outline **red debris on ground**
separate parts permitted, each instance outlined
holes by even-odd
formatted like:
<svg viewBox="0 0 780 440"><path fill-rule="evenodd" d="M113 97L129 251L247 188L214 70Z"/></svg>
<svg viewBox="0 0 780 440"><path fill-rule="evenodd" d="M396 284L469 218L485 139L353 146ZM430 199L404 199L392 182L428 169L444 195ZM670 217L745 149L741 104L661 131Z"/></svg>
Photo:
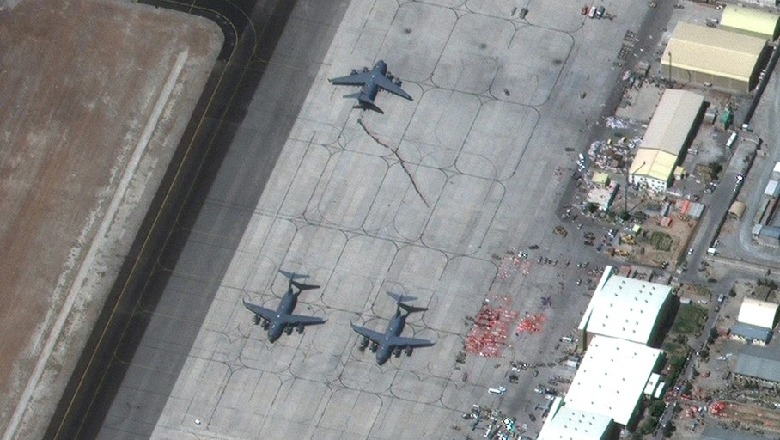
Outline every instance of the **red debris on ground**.
<svg viewBox="0 0 780 440"><path fill-rule="evenodd" d="M474 320L474 324L466 340L465 348L468 353L477 354L484 357L500 357L508 335L510 327L517 318L518 312L511 310L509 307L511 303L509 299L505 297L497 301L486 300Z"/></svg>
<svg viewBox="0 0 780 440"><path fill-rule="evenodd" d="M516 334L523 333L534 333L542 331L546 318L545 314L534 314L530 315L527 315L519 324L516 329Z"/></svg>
<svg viewBox="0 0 780 440"><path fill-rule="evenodd" d="M717 416L721 415L725 409L726 409L727 405L725 402L721 401L717 401L710 407L710 411L712 415Z"/></svg>
<svg viewBox="0 0 780 440"><path fill-rule="evenodd" d="M503 258L497 274L501 280L506 280L512 277L519 267L524 274L528 274L529 262L519 254L511 253Z"/></svg>

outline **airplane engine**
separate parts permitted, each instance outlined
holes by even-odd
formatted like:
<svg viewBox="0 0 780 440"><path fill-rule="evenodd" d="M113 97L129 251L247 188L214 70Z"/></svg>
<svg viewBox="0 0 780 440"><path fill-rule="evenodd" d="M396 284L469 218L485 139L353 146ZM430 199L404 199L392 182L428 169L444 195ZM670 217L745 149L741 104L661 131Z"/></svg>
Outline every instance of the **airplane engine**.
<svg viewBox="0 0 780 440"><path fill-rule="evenodd" d="M253 318L253 323L254 325L258 325L260 322L260 316L258 315L254 315Z"/></svg>
<svg viewBox="0 0 780 440"><path fill-rule="evenodd" d="M296 328L297 332L300 334L302 334L304 332L304 328L303 324L298 324Z"/></svg>
<svg viewBox="0 0 780 440"><path fill-rule="evenodd" d="M403 350L399 347L396 347L393 352L394 357L399 358L402 351Z"/></svg>
<svg viewBox="0 0 780 440"><path fill-rule="evenodd" d="M370 345L370 351L372 352L376 352L378 348L378 344L376 342L372 342Z"/></svg>
<svg viewBox="0 0 780 440"><path fill-rule="evenodd" d="M396 86L401 87L402 83L402 81L397 78L393 80L393 82Z"/></svg>
<svg viewBox="0 0 780 440"><path fill-rule="evenodd" d="M262 327L265 331L266 330L270 327L270 325L269 321L265 320L263 320L262 323Z"/></svg>
<svg viewBox="0 0 780 440"><path fill-rule="evenodd" d="M363 337L360 343L359 347L360 351L364 351L368 346L370 341L369 340L367 337Z"/></svg>
<svg viewBox="0 0 780 440"><path fill-rule="evenodd" d="M284 330L285 334L289 335L292 334L293 327L289 326L286 326Z"/></svg>
<svg viewBox="0 0 780 440"><path fill-rule="evenodd" d="M405 352L406 356L409 357L412 355L413 349L412 347L406 347Z"/></svg>
<svg viewBox="0 0 780 440"><path fill-rule="evenodd" d="M350 76L353 76L358 74L357 70L356 69L352 69L350 72Z"/></svg>
<svg viewBox="0 0 780 440"><path fill-rule="evenodd" d="M368 72L369 70L369 68L365 66L362 69L363 72Z"/></svg>

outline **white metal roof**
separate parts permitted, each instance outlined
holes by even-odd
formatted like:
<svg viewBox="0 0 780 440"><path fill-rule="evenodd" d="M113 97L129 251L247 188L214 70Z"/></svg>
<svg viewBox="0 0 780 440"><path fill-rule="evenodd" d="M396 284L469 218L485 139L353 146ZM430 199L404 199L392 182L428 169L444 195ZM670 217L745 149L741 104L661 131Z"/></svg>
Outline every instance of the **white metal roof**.
<svg viewBox="0 0 780 440"><path fill-rule="evenodd" d="M762 301L752 298L745 298L741 305L737 321L759 327L768 328L772 328L774 324L774 320L777 313L778 305L779 304Z"/></svg>
<svg viewBox="0 0 780 440"><path fill-rule="evenodd" d="M574 410L566 405L562 405L562 400L558 398L553 404L549 414L538 436L538 440L601 440L610 425L612 421L610 417L581 411Z"/></svg>
<svg viewBox="0 0 780 440"><path fill-rule="evenodd" d="M609 417L622 426L628 424L662 351L638 343L602 336L595 336L592 341L565 397L565 406L571 409Z"/></svg>
<svg viewBox="0 0 780 440"><path fill-rule="evenodd" d="M648 343L655 327L658 315L672 291L670 286L612 275L613 271L611 266L607 266L599 284L580 323L579 330L624 339L644 344Z"/></svg>
<svg viewBox="0 0 780 440"><path fill-rule="evenodd" d="M765 195L767 195L773 197L777 196L778 185L778 181L776 180L769 180L765 188Z"/></svg>

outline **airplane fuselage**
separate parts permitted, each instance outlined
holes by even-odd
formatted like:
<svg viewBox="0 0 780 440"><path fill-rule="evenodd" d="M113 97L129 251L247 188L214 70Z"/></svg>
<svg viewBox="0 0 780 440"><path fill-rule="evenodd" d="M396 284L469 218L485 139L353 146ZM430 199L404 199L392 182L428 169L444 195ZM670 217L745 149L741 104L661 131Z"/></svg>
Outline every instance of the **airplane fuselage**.
<svg viewBox="0 0 780 440"><path fill-rule="evenodd" d="M297 304L297 296L290 290L283 296L283 297L277 309L276 319L272 322L268 329L268 335L270 342L273 342L279 338L283 333L285 329L285 325L280 318L284 316L292 314Z"/></svg>
<svg viewBox="0 0 780 440"><path fill-rule="evenodd" d="M387 65L384 61L380 60L374 66L371 73L369 82L368 81L362 86L359 101L363 103L373 103L379 90L376 79L380 77L385 77L387 74Z"/></svg>
<svg viewBox="0 0 780 440"><path fill-rule="evenodd" d="M389 337L399 336L402 332L405 326L405 322L407 315L396 311L396 315L388 324L385 334L385 341ZM395 347L385 343L380 343L376 353L376 360L379 365L386 363L392 355Z"/></svg>

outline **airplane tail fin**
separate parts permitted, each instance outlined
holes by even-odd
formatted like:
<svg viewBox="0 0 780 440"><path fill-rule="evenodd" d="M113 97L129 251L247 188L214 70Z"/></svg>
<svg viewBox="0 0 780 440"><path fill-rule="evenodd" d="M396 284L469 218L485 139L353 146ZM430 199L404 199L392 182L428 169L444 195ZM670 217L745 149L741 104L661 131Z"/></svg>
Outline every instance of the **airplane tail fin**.
<svg viewBox="0 0 780 440"><path fill-rule="evenodd" d="M410 301L413 301L417 299L416 297L404 295L388 291L387 294L391 297L398 303L402 303Z"/></svg>
<svg viewBox="0 0 780 440"><path fill-rule="evenodd" d="M295 272L289 272L281 270L279 272L284 276L288 278L289 282L288 286L291 290L293 286L300 291L317 289L321 286L310 284L301 283L294 281L297 279L303 279L308 278L308 275L299 274Z"/></svg>
<svg viewBox="0 0 780 440"><path fill-rule="evenodd" d="M359 103L352 108L359 108L365 110L371 110L381 114L384 112L375 104L373 100L369 99L363 93L359 92L352 94L344 95L345 99L346 98L356 99Z"/></svg>
<svg viewBox="0 0 780 440"><path fill-rule="evenodd" d="M300 291L309 290L319 289L321 287L318 285L299 283L291 279L290 280L290 286L293 286L300 290Z"/></svg>
<svg viewBox="0 0 780 440"><path fill-rule="evenodd" d="M420 312L428 310L427 308L421 307L416 307L406 304L399 302L398 307L404 310L408 314L410 314L416 312Z"/></svg>

